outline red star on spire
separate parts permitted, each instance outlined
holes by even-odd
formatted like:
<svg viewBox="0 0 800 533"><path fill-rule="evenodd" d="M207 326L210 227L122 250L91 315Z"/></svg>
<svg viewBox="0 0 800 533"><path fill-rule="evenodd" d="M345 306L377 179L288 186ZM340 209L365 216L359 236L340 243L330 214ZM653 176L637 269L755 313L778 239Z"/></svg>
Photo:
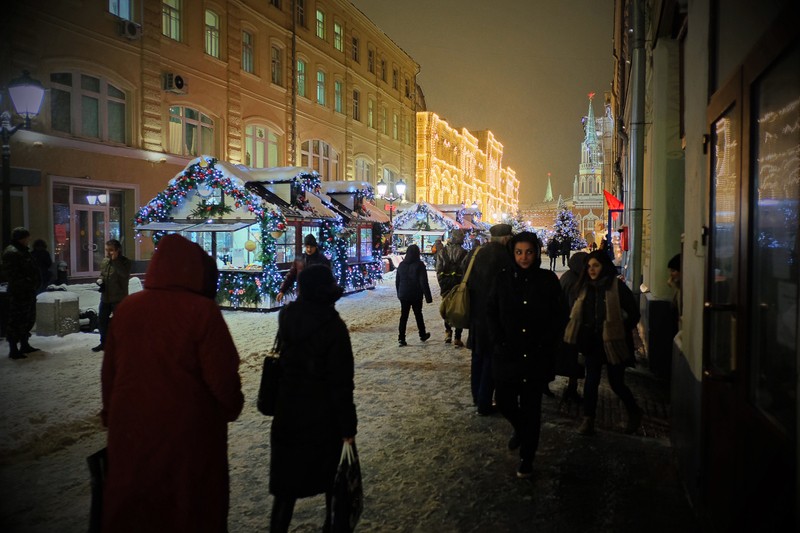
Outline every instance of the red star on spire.
<svg viewBox="0 0 800 533"><path fill-rule="evenodd" d="M595 92L590 92L589 94L588 92L589 99L592 100L595 95Z"/></svg>

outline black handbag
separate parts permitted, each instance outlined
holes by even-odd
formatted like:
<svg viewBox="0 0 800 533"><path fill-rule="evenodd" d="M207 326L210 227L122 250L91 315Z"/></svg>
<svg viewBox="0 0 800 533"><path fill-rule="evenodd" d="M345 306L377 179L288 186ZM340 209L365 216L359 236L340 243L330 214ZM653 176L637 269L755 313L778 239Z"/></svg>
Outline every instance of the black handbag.
<svg viewBox="0 0 800 533"><path fill-rule="evenodd" d="M87 457L87 461L90 473L91 487L91 497L90 520L89 533L100 533L102 522L103 493L108 471L108 465L107 448L104 448Z"/></svg>
<svg viewBox="0 0 800 533"><path fill-rule="evenodd" d="M342 454L334 482L332 501L331 506L332 510L331 531L335 533L349 533L353 532L359 520L363 510L363 487L359 460L356 445L345 442L342 449Z"/></svg>
<svg viewBox="0 0 800 533"><path fill-rule="evenodd" d="M280 376L279 354L280 350L280 338L277 333L275 339L271 352L265 357L263 365L262 373L257 402L257 409L263 414L267 416L275 416Z"/></svg>

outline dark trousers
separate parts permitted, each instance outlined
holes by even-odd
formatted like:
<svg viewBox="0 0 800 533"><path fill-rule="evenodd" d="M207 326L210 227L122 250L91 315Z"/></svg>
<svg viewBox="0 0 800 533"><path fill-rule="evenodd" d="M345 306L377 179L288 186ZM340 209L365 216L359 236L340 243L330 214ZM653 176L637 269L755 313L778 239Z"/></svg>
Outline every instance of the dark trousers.
<svg viewBox="0 0 800 533"><path fill-rule="evenodd" d="M423 301L421 300L414 301L401 300L401 312L399 324L399 340L404 341L406 338L406 329L410 310L413 310L414 315L418 329L419 334L421 339L425 335L426 331L422 310Z"/></svg>
<svg viewBox="0 0 800 533"><path fill-rule="evenodd" d="M562 254L562 266L566 266L568 263L569 258L570 256L569 252Z"/></svg>
<svg viewBox="0 0 800 533"><path fill-rule="evenodd" d="M602 374L602 366L606 364L609 385L624 404L629 413L637 409L637 405L632 393L624 382L624 375L626 366L624 363L615 365L607 364L605 356L600 346L595 346L585 354L586 377L584 387L584 416L595 417L598 398L598 390Z"/></svg>
<svg viewBox="0 0 800 533"><path fill-rule="evenodd" d="M499 411L511 424L520 442L520 458L526 460L533 460L539 443L541 426L542 395L545 384L539 380L529 380L524 383L497 381L496 386L496 398Z"/></svg>
<svg viewBox="0 0 800 533"><path fill-rule="evenodd" d="M483 353L478 347L474 347L472 352L471 369L471 384L473 401L477 407L479 412L486 413L491 411L494 392L494 383L492 371L492 359L487 353Z"/></svg>
<svg viewBox="0 0 800 533"><path fill-rule="evenodd" d="M273 505L270 523L270 533L284 533L288 532L297 498L281 496L274 496L274 500ZM332 492L326 492L326 513L325 522L323 528L323 533L330 531L332 518L331 513Z"/></svg>
<svg viewBox="0 0 800 533"><path fill-rule="evenodd" d="M558 256L554 254L555 255L550 256L550 270L555 270L557 266L557 260Z"/></svg>
<svg viewBox="0 0 800 533"><path fill-rule="evenodd" d="M444 322L445 330L448 336L451 335L453 329L450 324L446 321ZM462 336L463 329L461 328L455 328L455 339L460 340L461 340Z"/></svg>
<svg viewBox="0 0 800 533"><path fill-rule="evenodd" d="M106 336L112 315L117 303L105 302L101 301L99 306L98 327L100 334L100 344L104 345Z"/></svg>
<svg viewBox="0 0 800 533"><path fill-rule="evenodd" d="M9 304L8 313L8 319L6 335L9 340L21 341L26 340L30 337L30 333L36 321L36 296L35 292L24 292L19 294L13 293L9 293L8 300Z"/></svg>

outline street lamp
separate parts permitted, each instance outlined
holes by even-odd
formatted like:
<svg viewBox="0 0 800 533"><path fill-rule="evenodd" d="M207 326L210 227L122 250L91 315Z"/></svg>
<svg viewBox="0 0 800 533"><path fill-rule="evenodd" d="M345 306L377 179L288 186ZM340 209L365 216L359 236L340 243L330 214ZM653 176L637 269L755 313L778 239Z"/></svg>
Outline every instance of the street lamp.
<svg viewBox="0 0 800 533"><path fill-rule="evenodd" d="M38 115L43 101L45 89L39 81L30 78L28 71L23 71L23 75L19 78L10 81L7 87L10 98L17 114L24 117L24 123L12 127L11 120L11 115L9 111L3 111L0 115L0 134L2 141L2 225L1 230L4 247L9 243L11 229L10 198L10 139L19 128L30 129L31 118Z"/></svg>
<svg viewBox="0 0 800 533"><path fill-rule="evenodd" d="M388 185L381 179L376 186L379 195L382 199L390 204L390 225L392 225L394 208L393 203L402 198L406 189L406 183L401 179L394 184L394 192L387 194L388 190Z"/></svg>

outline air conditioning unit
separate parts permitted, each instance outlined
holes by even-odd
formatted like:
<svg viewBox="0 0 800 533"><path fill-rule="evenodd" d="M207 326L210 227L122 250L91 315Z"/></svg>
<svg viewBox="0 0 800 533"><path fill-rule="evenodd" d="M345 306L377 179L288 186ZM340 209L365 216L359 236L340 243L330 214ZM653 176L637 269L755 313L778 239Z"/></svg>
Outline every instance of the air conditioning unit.
<svg viewBox="0 0 800 533"><path fill-rule="evenodd" d="M186 94L186 83L183 77L179 75L172 73L164 73L164 90L170 92L177 94Z"/></svg>
<svg viewBox="0 0 800 533"><path fill-rule="evenodd" d="M120 35L124 36L131 40L137 40L141 38L142 32L142 26L135 22L128 20L120 20L119 31Z"/></svg>

